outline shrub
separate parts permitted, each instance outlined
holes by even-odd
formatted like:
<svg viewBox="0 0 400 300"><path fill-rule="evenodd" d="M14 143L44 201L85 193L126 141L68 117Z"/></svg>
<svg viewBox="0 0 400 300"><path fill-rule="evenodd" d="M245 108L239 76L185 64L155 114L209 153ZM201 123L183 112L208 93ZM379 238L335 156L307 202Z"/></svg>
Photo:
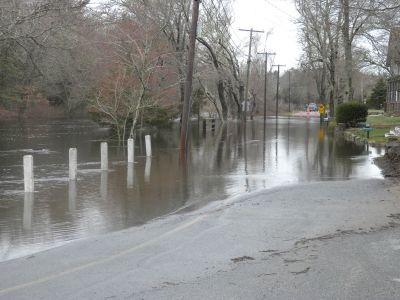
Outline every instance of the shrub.
<svg viewBox="0 0 400 300"><path fill-rule="evenodd" d="M368 114L368 109L366 105L364 104L350 102L348 103L343 103L339 105L338 106L336 112L336 122L339 123L344 123L348 126L353 127L355 127L358 122L365 122Z"/></svg>
<svg viewBox="0 0 400 300"><path fill-rule="evenodd" d="M153 106L155 107L149 107L144 110L143 115L143 121L145 125L153 126L158 128L171 126L172 122L171 122L173 118L177 113L174 109L175 108L166 108L158 106Z"/></svg>

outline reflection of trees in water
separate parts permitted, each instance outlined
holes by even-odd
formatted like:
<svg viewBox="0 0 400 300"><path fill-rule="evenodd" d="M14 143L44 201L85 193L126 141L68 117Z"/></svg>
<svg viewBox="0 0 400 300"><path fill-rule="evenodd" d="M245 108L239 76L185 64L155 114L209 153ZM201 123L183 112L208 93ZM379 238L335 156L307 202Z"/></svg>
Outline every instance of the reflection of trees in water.
<svg viewBox="0 0 400 300"><path fill-rule="evenodd" d="M143 144L143 152L137 151L136 163L129 169L126 164L115 164L112 171L102 177L100 172L78 180L75 186L63 183L45 192L38 191L32 218L29 217L31 209L27 204L24 211L21 201L11 201L10 207L15 204L15 212L0 212L1 219L9 225L4 229L9 235L4 242L0 241L3 246L12 243L18 244L18 239L28 234L23 229L32 226L31 232L39 232L36 237L32 235L32 241L43 240L50 241L57 238L55 231L65 231L64 236L74 238L74 234L85 236L92 232L116 229L143 223L150 219L174 211L179 208L197 201L203 203L224 198L233 192L242 192L245 186L252 188L271 185L271 180L275 183L280 180L295 179L304 181L321 178L350 177L356 168L352 158L363 153L364 148L327 134L325 128L320 130L316 123L280 119L278 125L275 120L265 123L255 121L247 125L248 136L240 122L230 122L223 126L218 127L214 135L195 134L191 137L187 166L180 165L178 152L179 136L177 128L162 130L153 135L154 155L147 169L149 181L146 181L146 158L140 155L144 153L144 133L137 136L136 149L140 147L139 139ZM87 151L94 144L97 157L99 150L97 143L91 143L80 151ZM48 224L61 224L57 228ZM116 152L110 147L114 157ZM279 161L279 169L275 166Z"/></svg>
<svg viewBox="0 0 400 300"><path fill-rule="evenodd" d="M290 124L291 119L292 118L288 117L287 124L287 137L286 152L286 156L289 157L290 151L290 128L291 124Z"/></svg>
<svg viewBox="0 0 400 300"><path fill-rule="evenodd" d="M278 168L278 146L279 142L278 127L278 119L276 119L275 126L275 166L277 170Z"/></svg>
<svg viewBox="0 0 400 300"><path fill-rule="evenodd" d="M216 168L219 172L221 170L224 160L223 156L224 148L226 147L227 131L227 126L228 125L224 124L219 128L219 135L217 139L216 140L216 148L217 146L216 153L215 162Z"/></svg>
<svg viewBox="0 0 400 300"><path fill-rule="evenodd" d="M323 125L320 127L313 126L313 123L308 122L300 127L296 126L292 126L293 131L288 129L287 134L293 138L287 137L288 141L287 145L290 146L289 138L293 141L296 139L303 139L303 148L299 151L293 151L287 156L290 161L290 156L294 159L296 168L301 175L299 178L300 181L306 181L315 179L342 178L348 178L354 171L354 163L352 157L364 154L364 147L347 142L336 136L327 132L327 128Z"/></svg>
<svg viewBox="0 0 400 300"><path fill-rule="evenodd" d="M345 140L333 134L329 136L325 131L325 127L320 127L318 134L318 146L315 153L312 168L313 170L317 170L317 174L313 176L324 178L332 178L336 177L343 178L349 178L353 171L353 166L352 157L363 154L364 150L364 146L359 146L353 143L346 142Z"/></svg>
<svg viewBox="0 0 400 300"><path fill-rule="evenodd" d="M263 166L263 172L265 172L266 168L266 141L267 143L266 138L266 120L264 120L263 125L263 140L262 138L263 144L263 149L262 153L263 157L262 156Z"/></svg>

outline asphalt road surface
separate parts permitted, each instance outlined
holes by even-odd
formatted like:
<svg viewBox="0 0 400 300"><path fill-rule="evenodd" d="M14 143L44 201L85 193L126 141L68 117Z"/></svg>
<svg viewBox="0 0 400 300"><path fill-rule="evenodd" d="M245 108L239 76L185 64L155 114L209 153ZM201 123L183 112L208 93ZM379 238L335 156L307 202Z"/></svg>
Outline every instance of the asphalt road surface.
<svg viewBox="0 0 400 300"><path fill-rule="evenodd" d="M400 189L396 182L381 180L355 180L342 182L325 182L293 186L262 191L213 203L197 211L182 212L155 220L146 225L71 243L26 257L0 263L0 299L400 299Z"/></svg>

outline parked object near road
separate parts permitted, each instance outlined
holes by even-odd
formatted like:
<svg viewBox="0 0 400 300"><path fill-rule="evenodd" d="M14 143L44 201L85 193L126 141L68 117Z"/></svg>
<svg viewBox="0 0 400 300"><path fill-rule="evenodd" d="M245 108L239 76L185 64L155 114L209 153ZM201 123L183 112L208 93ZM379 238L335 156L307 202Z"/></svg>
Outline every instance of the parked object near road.
<svg viewBox="0 0 400 300"><path fill-rule="evenodd" d="M308 106L308 108L310 112L318 111L318 107L317 107L316 103L309 103Z"/></svg>
<svg viewBox="0 0 400 300"><path fill-rule="evenodd" d="M387 133L385 133L385 137L387 138L392 137L399 137L400 135L400 127L395 127L394 130L391 130Z"/></svg>

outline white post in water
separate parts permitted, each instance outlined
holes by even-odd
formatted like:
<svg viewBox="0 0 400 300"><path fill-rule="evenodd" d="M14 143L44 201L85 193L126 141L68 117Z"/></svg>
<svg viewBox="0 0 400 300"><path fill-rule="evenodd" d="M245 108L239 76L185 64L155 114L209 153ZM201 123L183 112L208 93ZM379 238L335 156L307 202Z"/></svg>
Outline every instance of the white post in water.
<svg viewBox="0 0 400 300"><path fill-rule="evenodd" d="M76 180L77 178L77 149L75 148L70 148L69 151L69 179L72 180Z"/></svg>
<svg viewBox="0 0 400 300"><path fill-rule="evenodd" d="M101 145L101 170L108 170L108 146L107 142L102 142Z"/></svg>
<svg viewBox="0 0 400 300"><path fill-rule="evenodd" d="M33 156L31 155L26 155L23 157L24 171L24 189L26 193L33 193L34 191L34 183L33 164Z"/></svg>
<svg viewBox="0 0 400 300"><path fill-rule="evenodd" d="M151 137L150 135L146 135L145 137L146 149L146 155L147 157L151 157L152 156L151 141Z"/></svg>
<svg viewBox="0 0 400 300"><path fill-rule="evenodd" d="M131 137L129 140L128 138L128 163L134 163L134 141Z"/></svg>

